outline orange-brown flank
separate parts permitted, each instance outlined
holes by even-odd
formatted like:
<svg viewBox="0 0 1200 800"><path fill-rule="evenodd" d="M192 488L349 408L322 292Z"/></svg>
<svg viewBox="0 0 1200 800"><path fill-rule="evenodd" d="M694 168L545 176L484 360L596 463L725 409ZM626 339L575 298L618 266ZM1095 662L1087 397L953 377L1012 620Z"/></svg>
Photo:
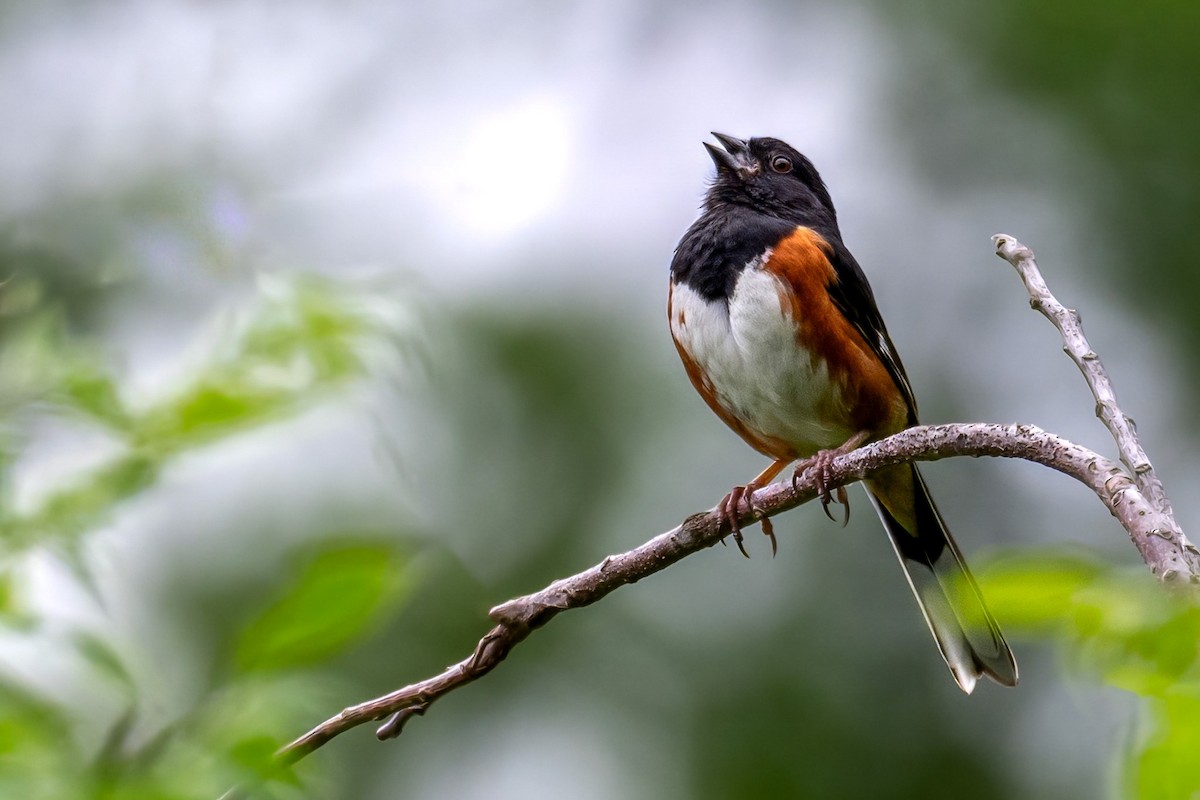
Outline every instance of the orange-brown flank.
<svg viewBox="0 0 1200 800"><path fill-rule="evenodd" d="M780 278L785 288L781 293L781 310L798 323L797 339L816 363L824 360L832 381L841 388L844 412L829 408L831 414L849 413L852 430L869 432L874 439L905 428L908 408L903 395L885 366L860 333L835 305L828 292L828 286L838 279L829 257L831 249L827 241L812 229L799 228L776 246L764 269Z"/></svg>

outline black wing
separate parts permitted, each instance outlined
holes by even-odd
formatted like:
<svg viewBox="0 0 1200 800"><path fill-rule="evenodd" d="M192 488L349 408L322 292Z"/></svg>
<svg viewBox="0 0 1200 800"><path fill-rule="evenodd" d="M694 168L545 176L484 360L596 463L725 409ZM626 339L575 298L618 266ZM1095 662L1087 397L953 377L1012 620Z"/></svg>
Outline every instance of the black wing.
<svg viewBox="0 0 1200 800"><path fill-rule="evenodd" d="M830 295L838 308L860 333L885 366L905 398L908 409L908 425L917 425L917 403L905 370L879 311L869 282L855 259L838 237L827 237L832 250L830 259L837 275L836 281L829 286Z"/></svg>

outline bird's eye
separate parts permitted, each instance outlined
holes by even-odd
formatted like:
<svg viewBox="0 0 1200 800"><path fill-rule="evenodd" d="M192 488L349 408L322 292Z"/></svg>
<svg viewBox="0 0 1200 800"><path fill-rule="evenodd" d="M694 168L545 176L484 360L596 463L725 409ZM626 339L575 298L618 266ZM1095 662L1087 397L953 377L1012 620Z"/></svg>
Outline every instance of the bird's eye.
<svg viewBox="0 0 1200 800"><path fill-rule="evenodd" d="M785 174L791 171L793 167L791 160L785 156L777 155L772 158L771 162L771 166L774 171L778 173Z"/></svg>

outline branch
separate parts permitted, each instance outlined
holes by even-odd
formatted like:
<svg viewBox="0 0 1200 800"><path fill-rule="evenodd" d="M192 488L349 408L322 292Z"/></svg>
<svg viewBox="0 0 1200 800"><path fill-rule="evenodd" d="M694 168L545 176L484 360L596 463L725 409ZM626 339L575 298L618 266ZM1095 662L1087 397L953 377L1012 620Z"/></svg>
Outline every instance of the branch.
<svg viewBox="0 0 1200 800"><path fill-rule="evenodd" d="M625 553L610 556L586 571L555 582L539 592L508 601L492 609L489 616L498 624L482 638L471 656L447 669L440 675L346 709L283 748L277 755L284 764L296 761L350 728L395 714L376 734L382 739L397 736L406 720L423 713L433 701L493 670L525 637L564 611L591 605L619 587L637 582L700 550L713 546L729 533L712 510L689 517L682 524ZM1200 581L1200 569L1195 568L1196 551L1181 552L1176 541L1160 532L1159 514L1121 465L1084 447L1030 425L973 423L915 427L833 459L830 474L829 488L856 482L886 467L910 461L929 461L958 456L991 456L1021 458L1039 463L1071 476L1091 489L1127 530L1145 559L1153 565L1167 565L1156 570L1165 579ZM754 504L761 514L743 514L741 524L748 525L764 516L774 516L815 498L818 491L812 476L805 473L794 489L786 482L757 492Z"/></svg>
<svg viewBox="0 0 1200 800"><path fill-rule="evenodd" d="M1097 412L1117 441L1121 462L1108 459L1086 448L1031 425L968 423L915 427L834 458L825 482L829 489L859 481L884 468L909 461L929 461L958 456L988 456L1026 459L1064 473L1089 487L1125 529L1151 571L1164 583L1200 584L1200 554L1175 523L1167 497L1138 441L1132 421L1122 413L1101 363L1084 338L1077 313L1064 308L1050 294L1038 271L1031 252L1010 236L994 236L998 254L1016 266L1031 295L1033 306L1047 315L1064 335L1067 351L1082 370L1097 400ZM619 587L632 584L722 540L730 532L713 509L687 518L678 526L627 552L607 557L590 569L557 581L538 592L501 603L489 612L495 626L479 641L472 655L436 676L348 708L282 748L275 756L281 767L298 761L345 731L371 721L388 719L376 732L380 740L398 736L409 719L422 715L436 699L487 674L505 659L514 646L562 612L595 603ZM806 472L796 482L773 485L755 493L755 511L741 515L742 526L785 512L818 496L814 478ZM224 796L230 798L243 796L236 787Z"/></svg>
<svg viewBox="0 0 1200 800"><path fill-rule="evenodd" d="M998 234L992 237L998 255L1016 268L1030 296L1030 305L1049 319L1064 338L1064 350L1081 371L1096 401L1096 413L1115 440L1121 460L1152 507L1154 535L1172 542L1171 551L1183 559L1183 564L1157 557L1158 549L1148 548L1134 536L1134 542L1154 574L1167 583L1183 580L1195 581L1200 565L1200 554L1189 541L1176 521L1169 499L1148 457L1139 442L1134 421L1122 411L1117 402L1115 391L1099 358L1083 334L1081 316L1077 310L1065 308L1050 292L1038 269L1033 252L1013 237L1005 234Z"/></svg>

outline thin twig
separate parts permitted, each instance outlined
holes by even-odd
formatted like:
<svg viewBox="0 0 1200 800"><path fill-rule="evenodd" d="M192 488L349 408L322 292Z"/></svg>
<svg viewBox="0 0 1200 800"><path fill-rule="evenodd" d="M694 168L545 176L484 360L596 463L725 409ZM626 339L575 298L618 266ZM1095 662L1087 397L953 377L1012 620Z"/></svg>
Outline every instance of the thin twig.
<svg viewBox="0 0 1200 800"><path fill-rule="evenodd" d="M1156 557L1157 549L1149 553L1134 539L1152 571L1163 581L1192 580L1200 568L1200 559L1175 519L1172 507L1165 490L1139 440L1134 421L1119 407L1115 391L1098 355L1091 347L1083 333L1081 315L1060 303L1050 291L1037 266L1033 251L1008 234L998 234L992 237L998 255L1016 268L1030 296L1030 305L1053 323L1063 337L1065 351L1082 373L1096 401L1096 414L1109 431L1116 444L1121 459L1141 491L1155 510L1154 536L1171 540L1173 547L1169 549L1183 557L1184 565Z"/></svg>

